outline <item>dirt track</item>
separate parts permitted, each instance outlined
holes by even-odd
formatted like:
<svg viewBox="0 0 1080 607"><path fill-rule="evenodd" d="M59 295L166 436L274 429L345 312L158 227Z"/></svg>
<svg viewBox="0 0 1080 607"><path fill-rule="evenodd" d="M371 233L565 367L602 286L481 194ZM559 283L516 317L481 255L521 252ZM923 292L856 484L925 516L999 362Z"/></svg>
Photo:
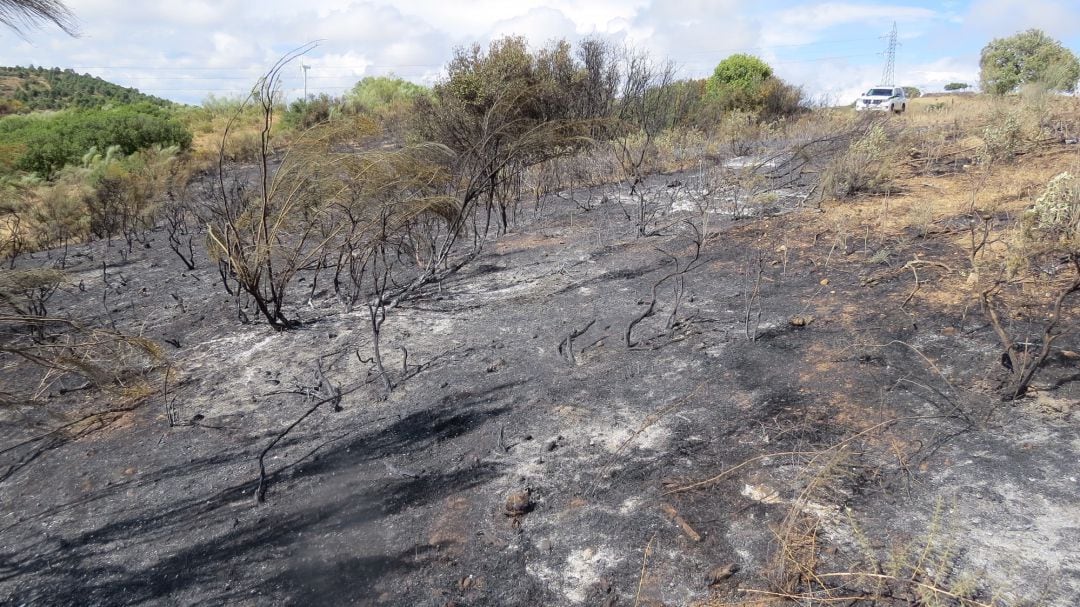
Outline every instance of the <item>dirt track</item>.
<svg viewBox="0 0 1080 607"><path fill-rule="evenodd" d="M935 582L947 587L965 575L978 576L985 599L997 590L1008 604L1073 605L1080 601L1080 408L1076 381L1004 406L990 392L1003 377L996 340L981 316L928 297L937 278L928 269L924 291L902 306L913 287L899 251L872 265L873 245L837 250L834 239L814 235L812 210L736 223L716 222L672 330L665 328L673 295L662 289L657 313L635 328L636 348L626 348L623 333L672 264L657 248L686 259L691 233L677 225L658 237L637 239L621 214L603 206L589 212L555 202L544 217L524 221L458 276L390 314L383 340L389 366L401 375L403 347L408 351L409 377L384 401L366 363L369 339L361 311L347 316L328 293L295 310L303 328L283 334L237 321L211 267L185 273L160 234L127 264L110 266L107 302L120 328L180 344L168 347L177 375L169 396L188 425L170 429L160 396L78 441L44 441L3 454L11 461L38 454L0 485L0 594L16 604L680 605L745 598L738 588L766 588L778 528L794 508L818 523L823 570L865 566L866 546L883 556L908 544L949 566ZM265 505L253 503L259 451L313 404L319 360L327 378L345 392L341 412L322 407L269 454L271 482ZM70 269L77 288L57 299L59 312L101 317L103 243ZM39 411L7 416L0 449L39 432L27 420L49 423ZM910 249L930 258L951 254L946 240L912 239ZM1061 359L1050 366L1042 383L1075 377L1075 363ZM524 514L507 511L507 498L528 489L530 505ZM574 365L558 349L565 338L593 322L573 343ZM748 460L752 462L716 481L677 491ZM733 563L739 570L728 579L710 580L710 571ZM102 406L75 391L68 410ZM761 254L760 297L748 298ZM817 477L827 489L805 491Z"/></svg>

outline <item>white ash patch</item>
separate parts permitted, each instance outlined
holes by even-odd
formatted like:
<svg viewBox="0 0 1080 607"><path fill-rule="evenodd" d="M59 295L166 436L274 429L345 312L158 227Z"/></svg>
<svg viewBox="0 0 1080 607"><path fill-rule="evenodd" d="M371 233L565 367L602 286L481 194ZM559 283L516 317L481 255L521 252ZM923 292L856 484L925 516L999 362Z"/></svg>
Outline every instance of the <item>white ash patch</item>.
<svg viewBox="0 0 1080 607"><path fill-rule="evenodd" d="M558 571L541 562L530 562L526 567L527 573L541 580L544 584L555 588L572 604L579 605L585 602L590 588L600 582L605 571L612 569L622 561L613 549L604 546L598 548L588 547L571 551L562 567Z"/></svg>
<svg viewBox="0 0 1080 607"><path fill-rule="evenodd" d="M634 496L625 500L620 506L618 510L620 515L628 515L640 509L646 500L641 496Z"/></svg>

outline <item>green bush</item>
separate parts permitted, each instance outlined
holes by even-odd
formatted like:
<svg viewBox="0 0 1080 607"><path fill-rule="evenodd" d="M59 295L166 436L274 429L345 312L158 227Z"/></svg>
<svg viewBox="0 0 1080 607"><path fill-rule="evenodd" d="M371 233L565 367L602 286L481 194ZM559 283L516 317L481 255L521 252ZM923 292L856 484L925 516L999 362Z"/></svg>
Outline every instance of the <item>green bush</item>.
<svg viewBox="0 0 1080 607"><path fill-rule="evenodd" d="M895 149L883 127L879 124L874 124L858 138L853 140L849 148L835 159L823 175L822 188L826 195L844 198L860 193L879 193L887 190L893 178L893 160Z"/></svg>
<svg viewBox="0 0 1080 607"><path fill-rule="evenodd" d="M1080 257L1080 179L1068 172L1064 172L1051 179L1042 193L1025 213L1022 222L1022 239L1028 243L1039 243L1069 257Z"/></svg>
<svg viewBox="0 0 1080 607"><path fill-rule="evenodd" d="M339 98L334 98L324 93L317 96L310 96L306 99L297 99L290 104L284 116L283 121L286 127L296 129L307 129L317 125L329 122L332 118L341 113L344 107L344 101Z"/></svg>
<svg viewBox="0 0 1080 607"><path fill-rule="evenodd" d="M147 104L140 104L109 109L76 111L34 116L11 116L0 119L0 141L4 141L7 147L7 158L0 149L0 168L9 163L15 168L50 178L66 165L77 163L90 148L105 149L116 145L124 155L155 146L177 146L182 149L189 149L193 135L167 110Z"/></svg>
<svg viewBox="0 0 1080 607"><path fill-rule="evenodd" d="M801 88L790 85L775 77L771 67L763 61L750 55L735 54L720 62L706 83L708 103L712 112L748 111L756 113L759 119L769 120L794 114L802 110L803 94ZM709 114L710 110L704 110L704 114Z"/></svg>
<svg viewBox="0 0 1080 607"><path fill-rule="evenodd" d="M395 113L411 105L418 97L431 95L430 89L391 75L392 76L366 77L358 82L346 96L346 100L358 110L380 116Z"/></svg>
<svg viewBox="0 0 1080 607"><path fill-rule="evenodd" d="M712 95L728 94L743 94L753 96L757 90L765 81L773 76L772 68L759 58L745 54L736 54L730 56L719 63L716 67L712 76L708 81L707 88Z"/></svg>

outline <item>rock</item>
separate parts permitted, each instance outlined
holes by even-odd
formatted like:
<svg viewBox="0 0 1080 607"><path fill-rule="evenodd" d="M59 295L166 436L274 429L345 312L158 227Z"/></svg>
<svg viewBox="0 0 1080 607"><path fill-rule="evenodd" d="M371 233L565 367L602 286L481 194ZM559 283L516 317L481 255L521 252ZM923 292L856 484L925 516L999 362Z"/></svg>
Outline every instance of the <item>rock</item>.
<svg viewBox="0 0 1080 607"><path fill-rule="evenodd" d="M543 553L547 553L551 551L552 547L552 541L546 538L539 541L537 547L539 551Z"/></svg>
<svg viewBox="0 0 1080 607"><path fill-rule="evenodd" d="M707 574L705 582L709 586L714 586L728 579L740 570L739 564L734 563L728 563L728 564L714 568Z"/></svg>
<svg viewBox="0 0 1080 607"><path fill-rule="evenodd" d="M504 506L504 515L512 517L519 517L531 511L534 505L531 499L531 489L527 488L525 490L511 494L507 499Z"/></svg>
<svg viewBox="0 0 1080 607"><path fill-rule="evenodd" d="M780 500L779 492L765 485L759 485L745 484L741 494L755 501L769 504L778 503Z"/></svg>
<svg viewBox="0 0 1080 607"><path fill-rule="evenodd" d="M820 285L825 286L826 286L830 283L829 279L825 278L820 281Z"/></svg>
<svg viewBox="0 0 1080 607"><path fill-rule="evenodd" d="M813 322L813 317L807 316L797 315L790 318L789 322L791 326L798 327L805 327Z"/></svg>

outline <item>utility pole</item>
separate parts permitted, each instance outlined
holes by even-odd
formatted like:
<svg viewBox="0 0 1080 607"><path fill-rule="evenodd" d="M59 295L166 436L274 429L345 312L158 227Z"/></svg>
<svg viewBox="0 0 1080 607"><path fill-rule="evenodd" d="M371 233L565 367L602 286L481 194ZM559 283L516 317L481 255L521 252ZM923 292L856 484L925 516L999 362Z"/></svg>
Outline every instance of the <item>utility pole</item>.
<svg viewBox="0 0 1080 607"><path fill-rule="evenodd" d="M308 97L308 85L307 87L308 71L311 66L306 64L300 63L303 70L304 80L304 101L307 101Z"/></svg>
<svg viewBox="0 0 1080 607"><path fill-rule="evenodd" d="M895 60L897 45L897 26L894 20L890 35L888 37L888 45L886 53L886 60L882 78L880 84L891 86L895 86Z"/></svg>

